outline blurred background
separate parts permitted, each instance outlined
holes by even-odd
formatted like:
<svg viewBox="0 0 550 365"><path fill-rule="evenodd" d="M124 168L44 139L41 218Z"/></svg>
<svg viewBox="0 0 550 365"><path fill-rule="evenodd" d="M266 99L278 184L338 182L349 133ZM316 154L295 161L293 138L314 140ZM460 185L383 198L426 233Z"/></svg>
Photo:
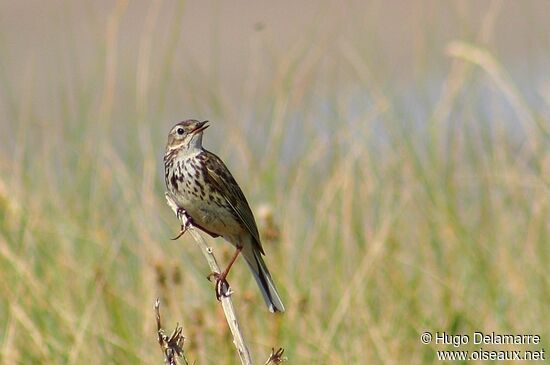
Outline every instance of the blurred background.
<svg viewBox="0 0 550 365"><path fill-rule="evenodd" d="M162 159L167 133L175 122L190 118L212 121L203 144L225 160L252 205L264 242L267 261L288 309L282 317L269 314L246 266L239 261L230 276L238 312L256 361L263 364L272 347L284 347L291 364L420 364L436 362L435 350L448 347L420 344L419 335L426 330L468 335L475 331L540 335L543 343L530 349L550 348L549 202L550 164L550 3L546 1L281 1L277 2L215 1L57 1L0 1L0 363L12 364L161 363L163 358L157 344L153 302L160 296L165 325L183 324L187 357L198 364L236 364L238 360L211 284L205 279L209 268L189 235L171 242L180 225L165 203ZM234 250L222 240L209 240L224 264ZM531 347L499 346L499 350Z"/></svg>

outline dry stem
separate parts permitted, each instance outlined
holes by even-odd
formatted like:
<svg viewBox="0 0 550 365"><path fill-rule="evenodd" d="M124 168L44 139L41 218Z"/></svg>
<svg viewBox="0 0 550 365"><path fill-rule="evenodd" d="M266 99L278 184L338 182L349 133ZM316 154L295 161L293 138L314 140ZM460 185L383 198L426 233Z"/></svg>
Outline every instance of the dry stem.
<svg viewBox="0 0 550 365"><path fill-rule="evenodd" d="M157 326L157 335L159 344L165 356L165 365L178 365L177 357L182 357L186 365L188 365L187 359L184 357L183 346L185 338L182 333L183 331L182 327L178 324L170 336L166 335L161 323L160 310L160 301L158 297L155 303L155 307Z"/></svg>

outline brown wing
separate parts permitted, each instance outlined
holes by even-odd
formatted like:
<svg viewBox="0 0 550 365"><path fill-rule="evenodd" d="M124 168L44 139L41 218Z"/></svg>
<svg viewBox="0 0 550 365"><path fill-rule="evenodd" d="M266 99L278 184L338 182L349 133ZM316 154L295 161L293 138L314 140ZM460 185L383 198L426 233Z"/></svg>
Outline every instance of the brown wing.
<svg viewBox="0 0 550 365"><path fill-rule="evenodd" d="M207 172L206 176L219 193L223 196L243 225L247 229L254 239L260 252L265 255L262 247L257 226L253 214L247 201L242 191L228 169L220 158L211 152L204 150L203 154Z"/></svg>

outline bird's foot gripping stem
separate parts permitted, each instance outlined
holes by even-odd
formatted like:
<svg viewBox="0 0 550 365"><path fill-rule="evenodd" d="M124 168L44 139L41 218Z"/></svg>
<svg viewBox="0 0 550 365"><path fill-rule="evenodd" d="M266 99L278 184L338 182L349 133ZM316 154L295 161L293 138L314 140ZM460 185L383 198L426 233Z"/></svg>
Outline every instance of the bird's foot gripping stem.
<svg viewBox="0 0 550 365"><path fill-rule="evenodd" d="M207 276L208 281L212 281L212 279L215 279L216 297L218 301L220 301L222 297L228 297L233 293L227 280L225 275L215 272L213 272Z"/></svg>
<svg viewBox="0 0 550 365"><path fill-rule="evenodd" d="M179 233L176 237L172 238L172 240L176 240L182 236L183 236L190 226L192 226L192 218L188 215L184 209L180 208L178 208L176 214L177 218L181 220L181 218L185 218L184 221L185 223L181 225L181 228Z"/></svg>
<svg viewBox="0 0 550 365"><path fill-rule="evenodd" d="M219 302L221 298L231 296L232 292L228 282L227 282L226 278L232 266L236 260L242 250L242 246L238 246L236 250L226 269L221 273L214 272L207 276L208 280L211 280L211 278L216 278L216 297Z"/></svg>

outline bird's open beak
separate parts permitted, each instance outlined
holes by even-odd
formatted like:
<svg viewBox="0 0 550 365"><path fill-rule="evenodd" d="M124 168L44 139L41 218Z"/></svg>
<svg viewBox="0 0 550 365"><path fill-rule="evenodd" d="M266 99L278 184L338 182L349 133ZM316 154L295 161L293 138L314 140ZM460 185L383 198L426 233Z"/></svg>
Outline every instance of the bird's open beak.
<svg viewBox="0 0 550 365"><path fill-rule="evenodd" d="M210 126L206 123L208 123L208 121L204 121L202 122L197 123L197 127L194 129L192 133L195 134L196 134L203 131Z"/></svg>

